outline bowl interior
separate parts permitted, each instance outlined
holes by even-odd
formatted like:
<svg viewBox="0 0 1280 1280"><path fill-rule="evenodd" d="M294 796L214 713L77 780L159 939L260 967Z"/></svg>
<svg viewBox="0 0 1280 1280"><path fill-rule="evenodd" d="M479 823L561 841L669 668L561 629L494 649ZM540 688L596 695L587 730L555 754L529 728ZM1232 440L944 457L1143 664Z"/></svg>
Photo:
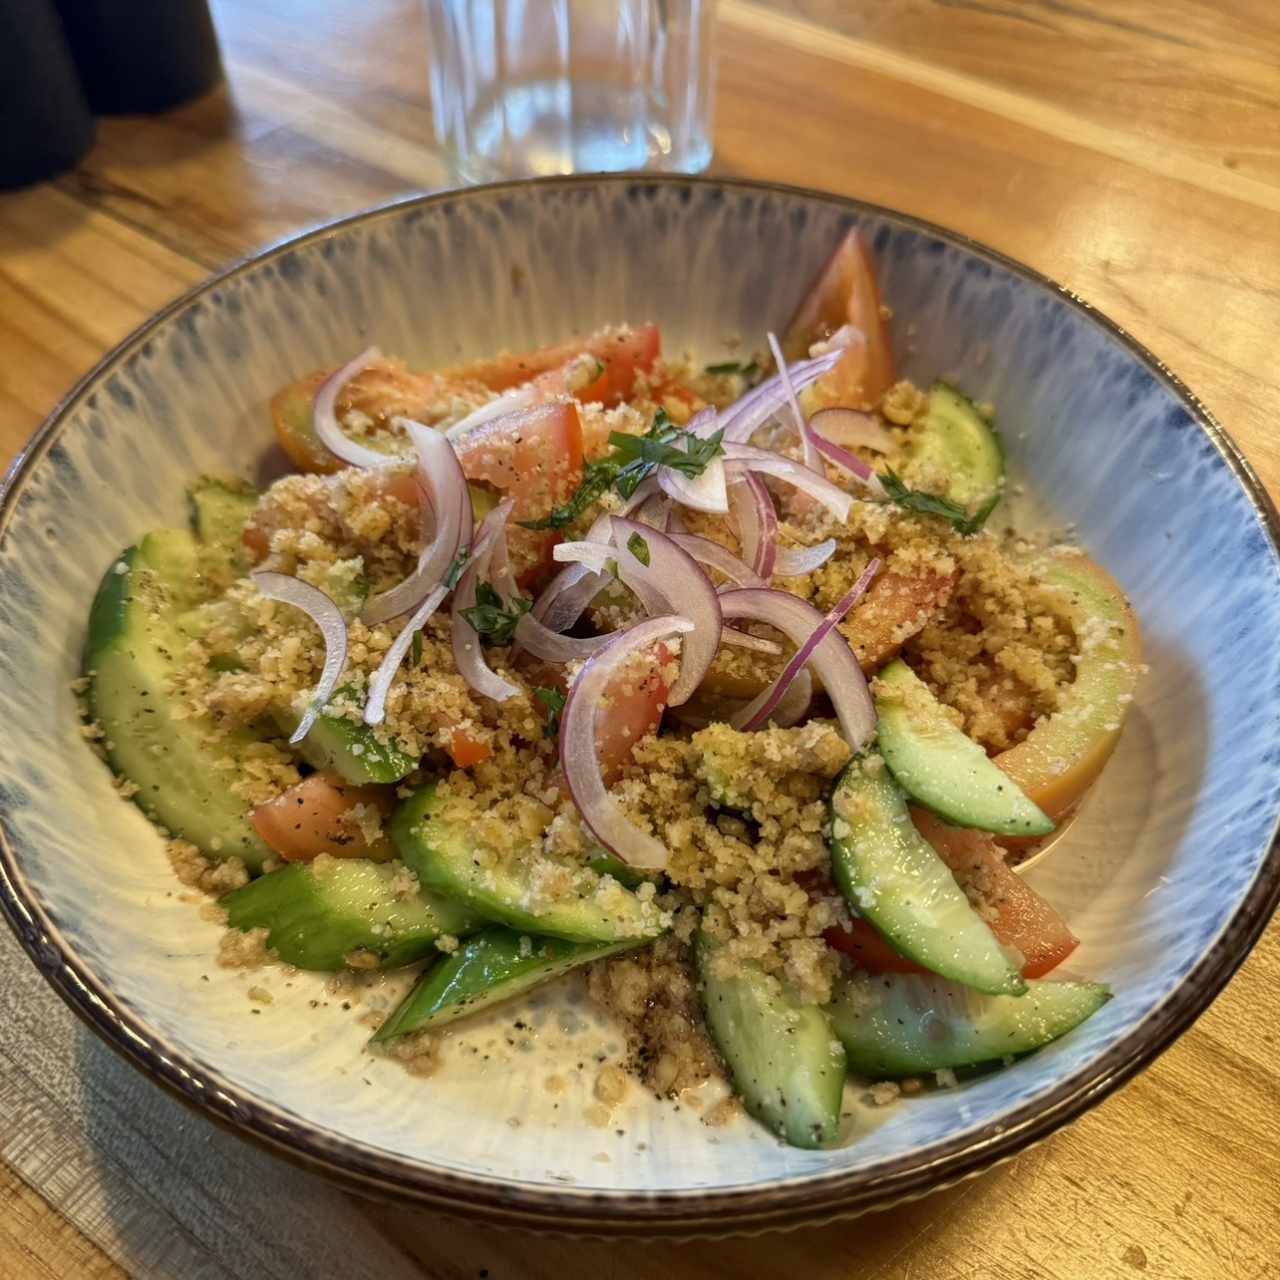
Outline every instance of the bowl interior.
<svg viewBox="0 0 1280 1280"><path fill-rule="evenodd" d="M14 481L0 556L0 794L13 881L52 935L178 1065L222 1089L221 1109L286 1137L300 1127L337 1160L385 1157L499 1185L575 1193L693 1192L877 1173L1002 1124L1055 1097L1117 1047L1153 1035L1161 1008L1223 931L1261 872L1276 820L1280 606L1276 551L1264 513L1188 402L1126 342L1065 296L974 248L893 216L814 195L725 184L622 180L471 190L389 210L271 253L175 308L87 383ZM258 474L271 443L265 401L286 380L373 342L424 365L533 345L622 319L660 321L666 349L709 361L780 326L848 222L858 221L874 244L906 374L922 382L942 374L976 397L994 401L1009 454L1043 521L1076 527L1085 546L1126 586L1142 619L1150 664L1121 746L1062 850L1031 874L1083 939L1075 969L1111 982L1116 999L1075 1034L1004 1072L875 1113L852 1105L851 1142L814 1154L783 1148L745 1120L709 1129L695 1107L655 1103L636 1088L608 1112L591 1098L598 1057L621 1053L618 1036L571 993L540 998L458 1032L429 1080L364 1055L360 1011L387 992L333 992L317 977L226 971L213 962L218 933L172 878L159 838L132 806L122 803L78 732L73 690L89 599L114 554L148 528L185 520L184 485L205 469ZM269 989L272 1004L250 1001L251 985Z"/></svg>

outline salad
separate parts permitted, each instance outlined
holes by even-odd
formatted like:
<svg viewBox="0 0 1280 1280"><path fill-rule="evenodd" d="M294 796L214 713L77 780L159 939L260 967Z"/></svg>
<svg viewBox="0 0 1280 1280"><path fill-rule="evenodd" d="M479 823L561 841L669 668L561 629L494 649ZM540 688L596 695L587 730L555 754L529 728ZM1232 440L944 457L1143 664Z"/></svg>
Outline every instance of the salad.
<svg viewBox="0 0 1280 1280"><path fill-rule="evenodd" d="M617 327L535 351L420 372L372 349L283 388L270 406L277 438L296 470L259 494L238 479L202 477L191 486L192 528L154 530L112 562L91 608L82 681L89 737L130 796L165 833L178 875L218 897L224 962L358 973L417 966L413 989L378 1021L369 1050L413 1061L447 1042L450 1024L571 972L626 1030L627 1070L667 1097L722 1074L745 1109L786 1142L809 1148L837 1141L847 1080L891 1096L954 1083L957 1072L1006 1064L1071 1031L1109 998L1103 984L1047 976L1078 946L1066 922L1013 868L1068 818L1114 748L1142 666L1138 625L1118 585L1077 547L1034 540L999 525L1007 479L992 410L942 381L924 389L899 379L871 258L855 230L839 246L781 340L702 368L662 357L656 326Z"/></svg>

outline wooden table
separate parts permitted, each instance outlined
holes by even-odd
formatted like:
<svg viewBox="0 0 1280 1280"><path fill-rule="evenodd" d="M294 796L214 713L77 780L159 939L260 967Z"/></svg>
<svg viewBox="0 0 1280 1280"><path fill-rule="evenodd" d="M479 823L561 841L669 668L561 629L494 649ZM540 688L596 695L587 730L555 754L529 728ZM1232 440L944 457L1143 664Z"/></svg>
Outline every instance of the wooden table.
<svg viewBox="0 0 1280 1280"><path fill-rule="evenodd" d="M717 169L852 193L966 231L1064 282L1131 330L1191 385L1239 441L1274 493L1280 490L1280 360L1280 8L1263 0L1095 0L861 0L721 0ZM789 1237L680 1246L615 1246L529 1239L348 1201L304 1175L280 1171L285 1216L309 1198L342 1233L390 1252L397 1274L451 1277L771 1275L802 1266L810 1277L1179 1277L1250 1280L1280 1272L1280 929L1273 928L1216 1006L1143 1077L1066 1132L984 1177L892 1213ZM415 0L216 0L229 77L227 90L163 118L108 121L79 173L0 201L0 463L14 453L72 380L158 306L226 261L313 222L446 180L429 142L420 15ZM157 1140L137 1162L90 1150L84 1187L110 1165L115 1197L133 1196L128 1232L110 1206L91 1206L27 1154L0 1165L0 1273L7 1277L197 1273L158 1247L159 1235L180 1229L204 1251L210 1275L246 1275L234 1229L198 1228L179 1158L158 1189L144 1162L174 1159ZM217 1146L227 1182L252 1162L255 1178L275 1178L264 1159L192 1119L168 1122L192 1144ZM353 1275L350 1264L304 1242L299 1257L308 1276ZM163 1100L144 1082L121 1122ZM90 1045L91 1073L121 1070ZM254 1275L286 1274L280 1259L255 1265ZM15 1087L0 1068L0 1102Z"/></svg>

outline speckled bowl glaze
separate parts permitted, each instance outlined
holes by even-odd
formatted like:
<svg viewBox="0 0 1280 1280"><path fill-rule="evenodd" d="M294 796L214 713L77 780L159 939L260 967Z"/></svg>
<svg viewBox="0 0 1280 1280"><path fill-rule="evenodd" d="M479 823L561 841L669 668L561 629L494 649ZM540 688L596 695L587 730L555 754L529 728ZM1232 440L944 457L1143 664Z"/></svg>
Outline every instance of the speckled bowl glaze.
<svg viewBox="0 0 1280 1280"><path fill-rule="evenodd" d="M358 1188L492 1220L570 1231L695 1234L793 1225L891 1203L979 1171L1066 1123L1149 1063L1210 1003L1263 928L1280 891L1274 836L1280 804L1280 597L1275 510L1234 446L1183 386L1127 336L1063 290L993 252L933 226L853 201L745 182L617 177L522 183L434 195L373 211L275 247L194 290L133 335L74 390L11 470L3 495L0 553L0 889L6 914L36 963L82 1018L141 1068L215 1119ZM1031 874L1083 938L1076 968L1112 983L1116 999L1074 1034L1005 1071L868 1115L855 1106L848 1143L823 1153L786 1149L746 1120L710 1130L693 1110L631 1094L606 1117L589 1105L597 1055L618 1051L617 1034L571 996L549 996L457 1032L436 1075L424 1081L361 1052L367 1031L315 977L230 973L211 962L219 931L179 894L157 836L134 807L121 802L79 735L73 692L90 596L114 554L151 526L184 521L184 484L204 469L259 473L272 445L265 403L283 382L373 342L424 366L540 343L621 319L660 321L667 350L723 359L728 339L782 325L838 236L856 222L875 248L906 374L923 381L942 374L996 405L1013 464L1037 497L1042 520L1070 525L1130 592L1145 629L1150 666L1120 748L1060 852ZM247 983L270 987L273 1004L251 1005Z"/></svg>

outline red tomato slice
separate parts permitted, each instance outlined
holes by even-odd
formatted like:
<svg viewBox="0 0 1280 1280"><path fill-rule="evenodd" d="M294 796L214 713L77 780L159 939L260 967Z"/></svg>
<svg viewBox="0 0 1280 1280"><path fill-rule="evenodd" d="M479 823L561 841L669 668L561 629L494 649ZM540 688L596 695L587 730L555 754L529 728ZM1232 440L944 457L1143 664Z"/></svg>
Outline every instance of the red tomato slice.
<svg viewBox="0 0 1280 1280"><path fill-rule="evenodd" d="M515 500L511 523L508 527L508 547L520 585L528 587L551 567L551 551L560 536L552 531L533 531L520 528L516 521L542 517L575 493L583 472L583 434L577 407L569 401L538 406L501 417L471 430L458 444L458 456L467 479L487 484Z"/></svg>
<svg viewBox="0 0 1280 1280"><path fill-rule="evenodd" d="M848 929L834 927L825 931L824 938L831 947L849 956L858 967L869 973L900 973L923 974L926 970L899 954L872 925L863 919L853 918Z"/></svg>
<svg viewBox="0 0 1280 1280"><path fill-rule="evenodd" d="M390 790L372 786L362 787L348 784L336 775L316 773L253 811L251 821L265 843L286 861L309 861L324 852L337 857L363 857L381 860L395 856L390 841L383 837L369 844L356 826L341 821L343 815L359 804L375 805L385 814L391 812Z"/></svg>
<svg viewBox="0 0 1280 1280"><path fill-rule="evenodd" d="M816 396L823 404L874 405L896 379L890 331L882 312L882 304L872 257L858 230L851 229L836 249L793 318L784 339L784 351L789 360L805 357L810 344L849 323L865 336L865 344L856 344L832 371L817 383Z"/></svg>
<svg viewBox="0 0 1280 1280"><path fill-rule="evenodd" d="M584 339L575 339L529 352L475 362L445 371L445 376L451 379L480 382L496 391L503 391L545 377L548 394L563 394L567 388L562 382L556 390L556 378L562 378L577 357L584 353L594 356L606 367L590 385L574 393L583 402L599 401L610 407L630 396L637 372L651 368L659 355L661 342L658 326L650 324L631 329L602 330Z"/></svg>
<svg viewBox="0 0 1280 1280"><path fill-rule="evenodd" d="M465 728L457 728L452 732L448 752L456 768L462 769L469 768L488 759L492 753L487 743L472 737Z"/></svg>
<svg viewBox="0 0 1280 1280"><path fill-rule="evenodd" d="M1054 969L1074 951L1079 943L1057 911L1009 867L999 847L988 833L948 826L925 810L912 809L913 822L954 873L962 888L974 887L985 902L994 907L997 913L990 926L1002 944L1016 948L1024 957L1024 977L1039 978Z"/></svg>

